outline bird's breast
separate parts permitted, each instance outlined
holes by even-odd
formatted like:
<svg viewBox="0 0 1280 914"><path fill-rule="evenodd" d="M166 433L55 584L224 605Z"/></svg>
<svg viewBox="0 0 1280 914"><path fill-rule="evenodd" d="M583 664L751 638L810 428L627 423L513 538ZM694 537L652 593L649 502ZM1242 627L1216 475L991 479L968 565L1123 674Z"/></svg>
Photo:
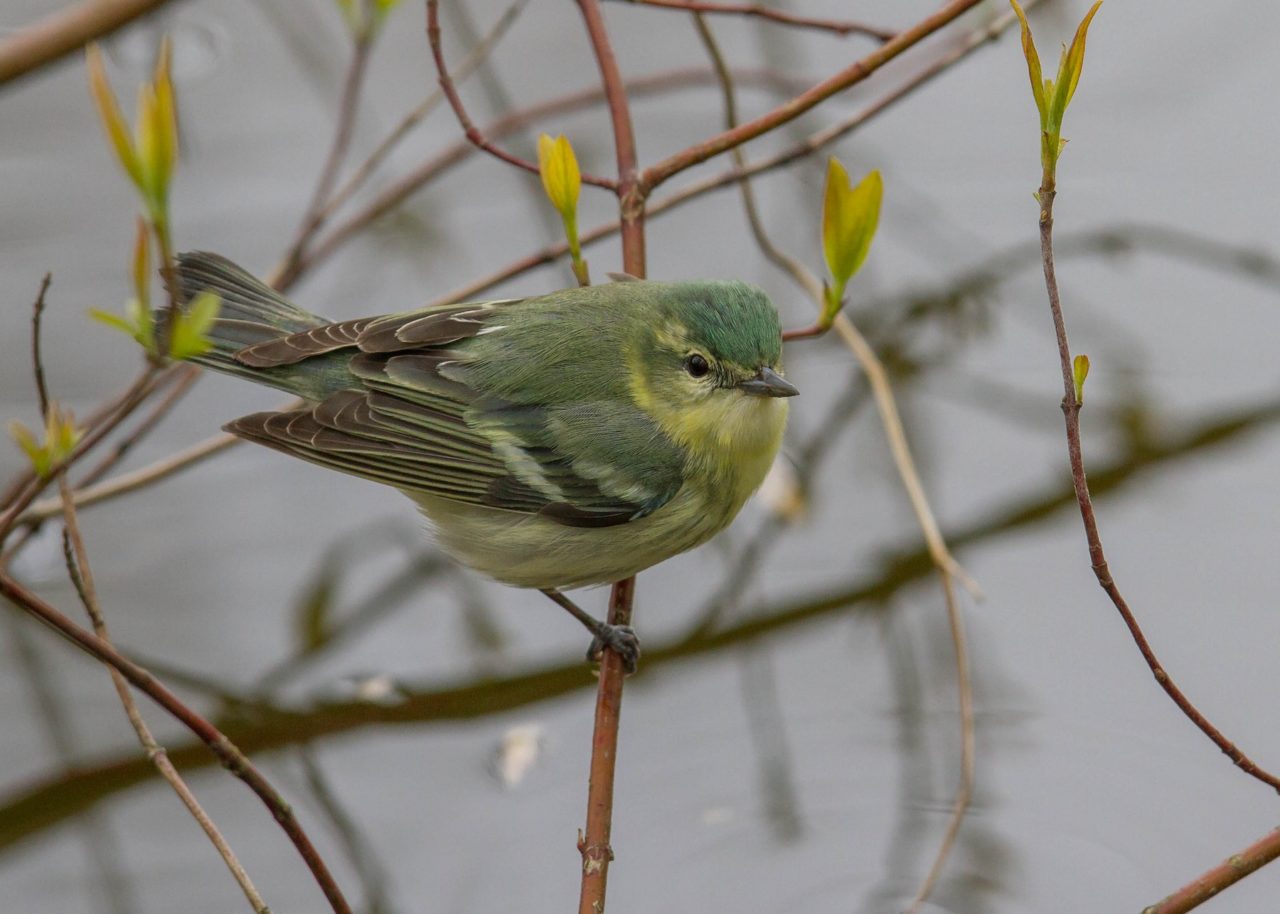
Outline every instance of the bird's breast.
<svg viewBox="0 0 1280 914"><path fill-rule="evenodd" d="M787 401L779 398L732 395L695 407L688 416L686 445L690 453L691 475L702 477L705 484L716 489L718 495L731 505L734 514L763 481L780 447L787 416Z"/></svg>

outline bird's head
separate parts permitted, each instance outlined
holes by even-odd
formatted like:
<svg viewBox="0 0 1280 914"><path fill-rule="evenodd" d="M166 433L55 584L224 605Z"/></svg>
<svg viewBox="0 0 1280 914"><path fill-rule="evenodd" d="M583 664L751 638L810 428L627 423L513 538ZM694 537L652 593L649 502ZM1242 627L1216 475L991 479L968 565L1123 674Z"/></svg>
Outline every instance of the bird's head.
<svg viewBox="0 0 1280 914"><path fill-rule="evenodd" d="M777 310L762 291L740 282L700 282L652 283L656 305L646 317L641 342L629 353L632 387L639 405L651 414L674 439L695 450L755 452L776 451L786 414L786 400L800 391L783 377L781 331Z"/></svg>

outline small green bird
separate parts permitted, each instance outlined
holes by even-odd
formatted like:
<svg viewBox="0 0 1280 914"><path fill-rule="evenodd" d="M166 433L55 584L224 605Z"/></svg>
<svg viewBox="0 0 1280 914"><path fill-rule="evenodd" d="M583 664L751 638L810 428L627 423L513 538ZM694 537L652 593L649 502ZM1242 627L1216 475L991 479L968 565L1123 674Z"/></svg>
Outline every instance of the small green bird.
<svg viewBox="0 0 1280 914"><path fill-rule="evenodd" d="M413 500L432 524L442 547L460 562L506 584L543 590L565 606L562 589L617 581L703 543L728 525L763 480L778 451L794 386L782 377L780 318L764 292L743 283L718 281L653 282L630 279L530 298L456 304L336 322L305 312L228 260L205 252L180 255L176 272L183 302L207 288L222 297L221 312L209 335L214 348L193 362L298 395L307 403L297 410L251 414L225 426L234 434L321 465L393 486ZM615 631L582 613L596 637L616 646Z"/></svg>

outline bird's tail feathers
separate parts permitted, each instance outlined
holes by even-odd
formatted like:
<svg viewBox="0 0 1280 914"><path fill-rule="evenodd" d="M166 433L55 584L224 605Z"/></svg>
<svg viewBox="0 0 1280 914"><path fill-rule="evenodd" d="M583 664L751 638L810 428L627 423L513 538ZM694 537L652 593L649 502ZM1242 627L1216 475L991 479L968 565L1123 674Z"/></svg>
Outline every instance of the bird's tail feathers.
<svg viewBox="0 0 1280 914"><path fill-rule="evenodd" d="M218 317L207 333L214 348L190 360L213 370L273 385L292 392L305 393L296 389L285 372L279 376L243 365L234 355L246 346L279 338L327 324L327 320L303 310L258 279L224 257L206 252L189 252L176 256L175 275L179 305L184 305L205 290L216 292L221 302ZM164 311L156 311L157 327L161 327L168 314Z"/></svg>

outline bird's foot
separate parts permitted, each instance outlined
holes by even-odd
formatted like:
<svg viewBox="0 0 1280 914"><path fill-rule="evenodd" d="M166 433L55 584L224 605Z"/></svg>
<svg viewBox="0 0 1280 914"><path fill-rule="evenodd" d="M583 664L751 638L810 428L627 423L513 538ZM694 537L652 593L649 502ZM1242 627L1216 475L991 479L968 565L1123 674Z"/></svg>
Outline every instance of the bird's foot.
<svg viewBox="0 0 1280 914"><path fill-rule="evenodd" d="M634 630L628 625L615 625L599 622L593 639L587 653L588 662L597 662L603 659L603 653L606 649L611 650L618 654L622 660L624 671L629 675L636 672L640 653L639 640Z"/></svg>
<svg viewBox="0 0 1280 914"><path fill-rule="evenodd" d="M599 620L583 610L556 589L549 588L541 590L544 594L572 615L593 634L593 640L587 654L588 662L596 662L602 659L604 649L612 650L620 656L623 662L624 670L628 675L636 671L640 653L638 636L630 626L610 624Z"/></svg>

